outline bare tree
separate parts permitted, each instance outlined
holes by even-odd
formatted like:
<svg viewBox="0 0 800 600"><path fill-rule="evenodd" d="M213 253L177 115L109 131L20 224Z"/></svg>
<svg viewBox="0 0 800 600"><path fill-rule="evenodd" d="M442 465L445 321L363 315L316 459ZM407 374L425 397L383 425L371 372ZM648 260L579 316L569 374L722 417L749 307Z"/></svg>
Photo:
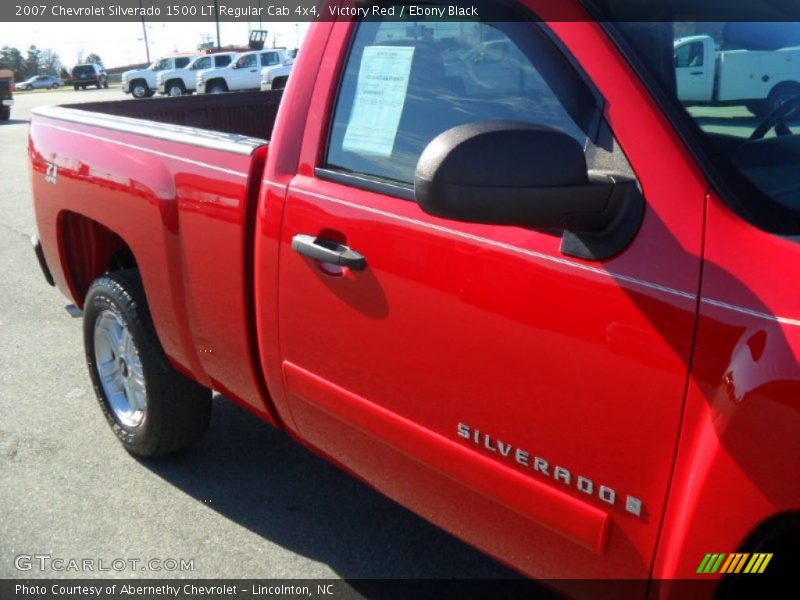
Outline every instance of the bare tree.
<svg viewBox="0 0 800 600"><path fill-rule="evenodd" d="M86 58L86 63L90 63L99 65L99 66L103 67L103 62L100 56L95 53L90 53Z"/></svg>
<svg viewBox="0 0 800 600"><path fill-rule="evenodd" d="M24 64L24 70L23 77L28 78L39 74L41 57L42 52L35 45L31 45L28 49L26 58Z"/></svg>
<svg viewBox="0 0 800 600"><path fill-rule="evenodd" d="M47 49L41 52L39 63L39 74L58 76L62 68L62 65L59 57L57 53L50 49Z"/></svg>

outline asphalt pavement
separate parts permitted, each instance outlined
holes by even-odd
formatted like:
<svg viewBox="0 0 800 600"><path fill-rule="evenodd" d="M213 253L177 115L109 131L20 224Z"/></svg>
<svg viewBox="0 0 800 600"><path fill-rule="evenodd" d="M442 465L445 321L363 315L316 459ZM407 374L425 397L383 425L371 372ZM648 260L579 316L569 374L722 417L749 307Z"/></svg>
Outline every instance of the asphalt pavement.
<svg viewBox="0 0 800 600"><path fill-rule="evenodd" d="M0 578L35 577L102 577L445 578L513 578L510 571L350 477L220 396L216 398L210 430L197 448L174 457L155 461L136 460L122 449L104 422L94 396L84 362L80 319L71 318L64 309L67 300L44 282L28 240L35 230L26 161L26 139L31 109L36 106L123 98L120 89L17 94L11 122L0 123L0 450ZM70 559L92 561L95 571L71 571ZM101 564L110 571L97 572Z"/></svg>

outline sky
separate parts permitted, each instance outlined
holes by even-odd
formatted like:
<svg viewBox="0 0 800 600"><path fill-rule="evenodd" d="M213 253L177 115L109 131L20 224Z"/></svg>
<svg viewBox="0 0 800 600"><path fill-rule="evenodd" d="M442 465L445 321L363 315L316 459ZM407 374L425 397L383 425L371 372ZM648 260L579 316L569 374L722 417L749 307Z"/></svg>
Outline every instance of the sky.
<svg viewBox="0 0 800 600"><path fill-rule="evenodd" d="M15 46L24 53L32 43L41 49L51 48L57 53L65 66L70 67L76 64L79 53L85 56L93 52L101 57L106 68L146 62L146 55L141 22L104 22L44 23L22 23L0 28L0 46ZM205 36L216 37L214 22L196 22L176 23L146 22L151 61L173 51L193 51ZM263 22L260 27L258 21L251 22L220 23L221 45L233 45L246 46L250 29L264 28L268 31L267 45L272 46L275 39L277 46L296 47L306 33L309 23L283 23Z"/></svg>

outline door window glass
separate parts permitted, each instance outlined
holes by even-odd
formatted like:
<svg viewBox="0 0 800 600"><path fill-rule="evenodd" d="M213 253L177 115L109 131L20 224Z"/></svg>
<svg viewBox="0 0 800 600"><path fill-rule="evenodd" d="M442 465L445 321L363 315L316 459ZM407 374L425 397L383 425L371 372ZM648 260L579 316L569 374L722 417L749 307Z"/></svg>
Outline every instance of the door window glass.
<svg viewBox="0 0 800 600"><path fill-rule="evenodd" d="M257 56L254 54L249 54L241 57L237 62L238 68L253 68L257 67Z"/></svg>
<svg viewBox="0 0 800 600"><path fill-rule="evenodd" d="M452 127L477 121L496 120L517 120L553 127L571 135L585 146L598 113L596 98L563 55L536 24L523 22L430 22L364 21L359 24L343 74L331 129L326 165L330 169L359 174L406 185L411 185L419 156L433 138Z"/></svg>
<svg viewBox="0 0 800 600"><path fill-rule="evenodd" d="M693 42L679 46L675 53L675 65L678 68L693 67L698 67L703 65L703 46L702 42Z"/></svg>
<svg viewBox="0 0 800 600"><path fill-rule="evenodd" d="M272 52L267 53L263 53L262 55L262 66L271 66L279 64L279 57L278 53Z"/></svg>

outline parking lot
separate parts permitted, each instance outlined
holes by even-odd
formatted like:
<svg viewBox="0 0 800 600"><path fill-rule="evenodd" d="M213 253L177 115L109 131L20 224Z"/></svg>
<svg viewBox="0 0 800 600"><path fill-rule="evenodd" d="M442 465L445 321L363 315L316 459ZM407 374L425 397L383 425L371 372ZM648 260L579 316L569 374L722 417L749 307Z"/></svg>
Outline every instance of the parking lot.
<svg viewBox="0 0 800 600"><path fill-rule="evenodd" d="M124 99L120 89L31 93L18 94L11 120L0 127L0 310L0 577L82 577L93 573L41 570L36 562L24 572L14 565L18 555L44 555L65 559L161 561L169 559L192 561L191 572L146 570L141 565L101 574L120 577L175 576L206 578L237 577L446 578L489 578L514 576L507 569L354 480L222 398L217 398L210 430L200 445L190 452L160 461L135 460L121 448L100 415L84 363L80 320L68 317L65 298L44 282L28 241L35 229L26 164L27 121L34 106L82 101Z"/></svg>

